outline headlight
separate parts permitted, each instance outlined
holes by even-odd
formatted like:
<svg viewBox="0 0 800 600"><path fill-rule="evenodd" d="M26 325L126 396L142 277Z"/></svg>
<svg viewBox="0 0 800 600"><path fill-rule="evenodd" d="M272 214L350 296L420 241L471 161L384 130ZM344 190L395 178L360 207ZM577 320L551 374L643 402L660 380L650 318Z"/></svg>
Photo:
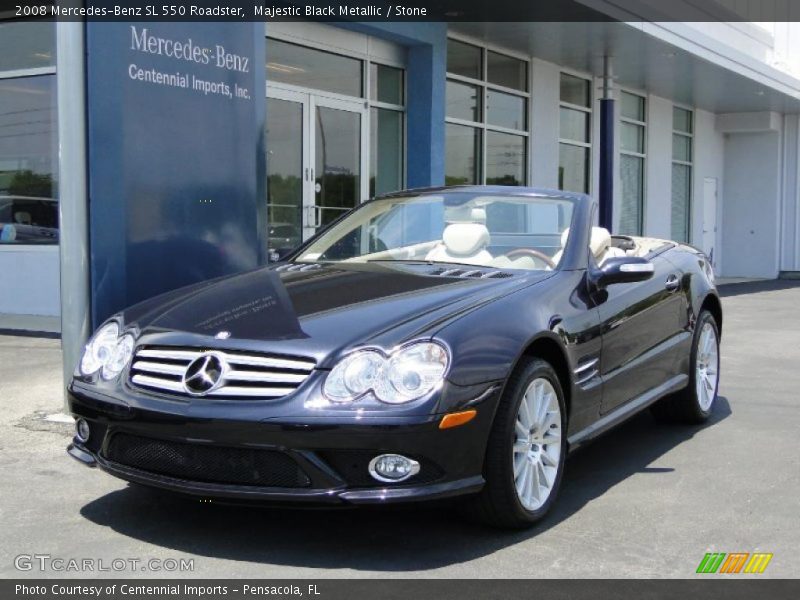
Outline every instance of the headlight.
<svg viewBox="0 0 800 600"><path fill-rule="evenodd" d="M120 374L121 372L129 362L133 354L134 340L130 334L127 334L118 339L110 360L103 365L101 375L103 379L108 380L112 379Z"/></svg>
<svg viewBox="0 0 800 600"><path fill-rule="evenodd" d="M382 402L396 404L413 401L432 391L443 379L449 363L448 351L438 343L428 342L416 342L401 348L388 357L374 350L366 350L354 352L338 363L327 377L323 389L326 396L333 402L350 402L370 391Z"/></svg>
<svg viewBox="0 0 800 600"><path fill-rule="evenodd" d="M372 389L382 370L385 362L384 358L380 353L373 351L359 351L350 355L336 365L327 378L324 387L324 392L329 399L337 402L350 401Z"/></svg>
<svg viewBox="0 0 800 600"><path fill-rule="evenodd" d="M446 350L438 344L432 343L417 343L401 349L391 357L386 366L385 377L380 380L376 394L382 401L392 403L400 403L410 401L425 395L441 382L448 365L448 358Z"/></svg>
<svg viewBox="0 0 800 600"><path fill-rule="evenodd" d="M108 380L113 379L125 368L132 356L134 344L133 336L129 334L119 337L119 325L114 321L101 327L86 344L79 368L81 375L88 376L100 371L103 379Z"/></svg>

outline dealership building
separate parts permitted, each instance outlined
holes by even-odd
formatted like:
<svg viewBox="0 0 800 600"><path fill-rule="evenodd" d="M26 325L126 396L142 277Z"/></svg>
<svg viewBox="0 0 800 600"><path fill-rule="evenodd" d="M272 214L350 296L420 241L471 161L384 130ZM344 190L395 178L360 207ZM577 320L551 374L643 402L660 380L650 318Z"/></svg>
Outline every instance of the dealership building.
<svg viewBox="0 0 800 600"><path fill-rule="evenodd" d="M793 23L712 22L462 23L331 23L309 22L229 23L19 23L0 25L0 329L63 330L75 339L122 306L181 285L263 264L279 249L295 245L343 212L374 195L409 187L469 184L526 185L583 192L603 197L614 233L663 237L689 242L711 254L719 277L774 278L800 272L800 26Z"/></svg>

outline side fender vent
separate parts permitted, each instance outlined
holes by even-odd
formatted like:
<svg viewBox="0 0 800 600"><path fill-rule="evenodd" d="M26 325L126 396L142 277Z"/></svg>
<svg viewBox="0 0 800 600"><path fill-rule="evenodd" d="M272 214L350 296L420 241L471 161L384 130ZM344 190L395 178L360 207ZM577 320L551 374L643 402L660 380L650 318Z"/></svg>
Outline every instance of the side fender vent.
<svg viewBox="0 0 800 600"><path fill-rule="evenodd" d="M275 271L282 272L309 271L316 270L323 266L318 263L311 263L307 264L298 263L294 264L290 264L282 265L276 268Z"/></svg>
<svg viewBox="0 0 800 600"><path fill-rule="evenodd" d="M510 273L499 271L486 271L478 269L444 268L438 268L428 272L429 275L437 276L482 279L495 278L506 278L514 276Z"/></svg>

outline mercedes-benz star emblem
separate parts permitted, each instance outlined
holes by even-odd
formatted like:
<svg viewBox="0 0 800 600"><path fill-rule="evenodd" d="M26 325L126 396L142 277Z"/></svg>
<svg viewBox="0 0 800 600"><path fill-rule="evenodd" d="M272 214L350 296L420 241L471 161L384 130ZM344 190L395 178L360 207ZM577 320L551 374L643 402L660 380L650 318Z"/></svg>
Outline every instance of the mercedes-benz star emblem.
<svg viewBox="0 0 800 600"><path fill-rule="evenodd" d="M224 379L224 375L227 368L227 364L224 358L220 354L211 352L206 352L195 359L189 364L183 376L182 382L185 390L190 394L196 396L204 396L220 386Z"/></svg>

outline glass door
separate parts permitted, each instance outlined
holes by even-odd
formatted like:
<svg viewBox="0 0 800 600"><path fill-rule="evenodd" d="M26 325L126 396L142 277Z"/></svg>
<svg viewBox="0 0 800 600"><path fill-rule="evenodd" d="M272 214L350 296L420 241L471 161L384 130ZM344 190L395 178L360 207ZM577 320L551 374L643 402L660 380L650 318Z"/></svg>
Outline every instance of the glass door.
<svg viewBox="0 0 800 600"><path fill-rule="evenodd" d="M364 150L367 146L363 138L365 112L360 103L349 102L314 96L312 100L313 156L313 193L309 203L309 223L314 229L325 226L358 204L366 196L365 179Z"/></svg>
<svg viewBox="0 0 800 600"><path fill-rule="evenodd" d="M268 94L268 106L266 122L267 156L267 188L268 246L270 252L290 249L300 244L304 237L304 203L310 187L307 162L309 144L307 127L309 99L307 94L282 90L270 90Z"/></svg>
<svg viewBox="0 0 800 600"><path fill-rule="evenodd" d="M361 101L349 101L297 90L268 86L266 120L269 244L270 251L293 247L368 197L367 162L366 109Z"/></svg>

